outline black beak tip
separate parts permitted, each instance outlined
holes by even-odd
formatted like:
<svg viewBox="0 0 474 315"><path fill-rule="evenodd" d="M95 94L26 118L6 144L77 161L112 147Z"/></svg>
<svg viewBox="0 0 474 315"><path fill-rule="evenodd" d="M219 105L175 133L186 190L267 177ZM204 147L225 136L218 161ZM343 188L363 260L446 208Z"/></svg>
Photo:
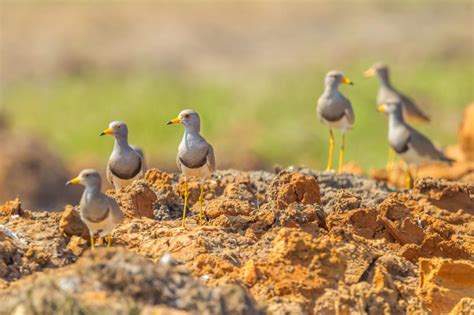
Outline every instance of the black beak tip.
<svg viewBox="0 0 474 315"><path fill-rule="evenodd" d="M71 183L70 181L69 181L68 180L65 184L66 187L72 184Z"/></svg>
<svg viewBox="0 0 474 315"><path fill-rule="evenodd" d="M352 82L348 83L352 86L355 84Z"/></svg>
<svg viewBox="0 0 474 315"><path fill-rule="evenodd" d="M98 135L100 136L104 136L105 134L106 133L102 132Z"/></svg>
<svg viewBox="0 0 474 315"><path fill-rule="evenodd" d="M172 123L173 122L169 121L165 124L167 125L171 125Z"/></svg>

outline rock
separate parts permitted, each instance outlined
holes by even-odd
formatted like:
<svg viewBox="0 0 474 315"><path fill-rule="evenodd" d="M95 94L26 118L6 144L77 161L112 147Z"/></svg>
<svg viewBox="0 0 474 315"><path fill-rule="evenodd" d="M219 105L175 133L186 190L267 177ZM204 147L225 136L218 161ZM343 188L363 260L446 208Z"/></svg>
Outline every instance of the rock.
<svg viewBox="0 0 474 315"><path fill-rule="evenodd" d="M473 261L463 260L454 261L450 259L443 259L437 258L425 259L421 258L419 266L419 288L418 293L422 298L424 303L430 311L437 314L444 313L449 313L459 303L461 299L466 298L474 299L474 265Z"/></svg>
<svg viewBox="0 0 474 315"><path fill-rule="evenodd" d="M382 221L379 217L379 212L373 208L367 209L358 209L352 210L346 213L330 213L326 219L327 225L329 229L336 227L351 226L356 234L369 239L377 238L381 238L383 235L384 225Z"/></svg>
<svg viewBox="0 0 474 315"><path fill-rule="evenodd" d="M0 279L10 280L18 277L18 272L15 267L15 264L18 263L18 254L17 256L18 249L11 239L7 238L2 238L0 241Z"/></svg>
<svg viewBox="0 0 474 315"><path fill-rule="evenodd" d="M68 236L79 236L86 240L90 239L89 238L89 231L86 225L81 220L78 207L70 206L72 205L67 205L64 209L59 223L59 227L62 233L66 234Z"/></svg>
<svg viewBox="0 0 474 315"><path fill-rule="evenodd" d="M437 207L451 211L463 210L469 214L474 215L474 198L471 198L471 195L474 195L474 185L454 183L443 180L434 180L431 178L423 178L416 181L415 184L414 191L421 194L427 195L429 201Z"/></svg>
<svg viewBox="0 0 474 315"><path fill-rule="evenodd" d="M32 261L40 266L44 266L49 263L49 262L51 258L50 254L46 252L44 248L40 246L32 246L27 249L27 250L24 256L28 259Z"/></svg>
<svg viewBox="0 0 474 315"><path fill-rule="evenodd" d="M287 171L281 171L271 184L270 193L271 199L275 202L278 209L283 209L293 202L304 204L321 204L321 201L319 187L317 180L312 176L308 176L295 172L291 173Z"/></svg>
<svg viewBox="0 0 474 315"><path fill-rule="evenodd" d="M252 208L248 201L233 200L226 198L217 198L205 204L205 216L211 218L209 219L214 219L222 215L228 216L247 215L251 213ZM194 208L197 214L199 211L199 207L197 203Z"/></svg>
<svg viewBox="0 0 474 315"><path fill-rule="evenodd" d="M313 312L313 314L400 314L412 313L421 309L421 301L414 294L416 287L416 275L413 271L414 267L411 263L390 254L385 254L382 256L374 259L363 274L360 282L339 285L338 290L332 289L327 290L324 294L317 298Z"/></svg>
<svg viewBox="0 0 474 315"><path fill-rule="evenodd" d="M72 236L70 240L67 245L66 249L71 251L75 256L80 256L87 249L88 245L87 241L80 237L76 236Z"/></svg>
<svg viewBox="0 0 474 315"><path fill-rule="evenodd" d="M173 175L170 174L159 170L154 168L148 170L145 175L145 179L155 191L167 191L172 189Z"/></svg>
<svg viewBox="0 0 474 315"><path fill-rule="evenodd" d="M363 168L354 161L349 161L345 163L344 163L342 167L342 172L345 173L357 175L359 175L361 176L365 174L365 172Z"/></svg>
<svg viewBox="0 0 474 315"><path fill-rule="evenodd" d="M137 218L143 217L150 218L154 218L154 205L158 198L156 194L145 180L137 180L120 191L109 191L108 193L117 200L125 216L129 218Z"/></svg>
<svg viewBox="0 0 474 315"><path fill-rule="evenodd" d="M334 287L343 278L345 266L344 260L338 253L334 240L328 237L315 237L311 234L292 228L281 228L272 242L270 252L262 252L257 261L244 265L242 269L238 274L248 281L251 286L251 292L256 295L268 299L277 295L283 303L303 303L303 310L307 309L309 301L323 292L326 287ZM257 276L253 273L255 268Z"/></svg>
<svg viewBox="0 0 474 315"><path fill-rule="evenodd" d="M254 261L251 259L247 261L242 269L242 279L247 286L250 287L254 285L258 280L258 275L256 267Z"/></svg>
<svg viewBox="0 0 474 315"><path fill-rule="evenodd" d="M424 234L423 230L414 223L408 218L403 219L399 225L387 219L382 217L381 219L385 226L389 234L399 243L403 245L410 243L414 243L415 244L420 245L424 239Z"/></svg>
<svg viewBox="0 0 474 315"><path fill-rule="evenodd" d="M26 213L22 210L21 203L21 202L18 197L12 201L8 201L4 204L0 206L0 217L8 218L13 215L22 216Z"/></svg>
<svg viewBox="0 0 474 315"><path fill-rule="evenodd" d="M359 208L361 205L361 198L349 190L342 189L335 193L335 201L334 206L328 207L328 213L340 213Z"/></svg>

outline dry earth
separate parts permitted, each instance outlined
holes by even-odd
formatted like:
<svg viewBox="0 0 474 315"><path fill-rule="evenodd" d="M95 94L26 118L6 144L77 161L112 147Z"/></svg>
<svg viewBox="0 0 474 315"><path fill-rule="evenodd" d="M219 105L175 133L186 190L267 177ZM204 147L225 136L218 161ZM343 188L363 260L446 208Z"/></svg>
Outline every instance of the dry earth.
<svg viewBox="0 0 474 315"><path fill-rule="evenodd" d="M222 171L206 184L204 226L198 226L198 183L191 182L190 208L186 229L180 229L182 178L153 169L147 172L146 178L115 194L126 214L126 221L114 230L114 249L88 250L87 232L79 219L76 207L68 206L62 212L36 212L23 209L18 199L0 207L0 243L1 313L62 313L221 314L341 314L469 313L474 307L474 186L427 178L418 180L413 191L393 191L383 184L355 175L316 172L308 169L286 169L278 173Z"/></svg>

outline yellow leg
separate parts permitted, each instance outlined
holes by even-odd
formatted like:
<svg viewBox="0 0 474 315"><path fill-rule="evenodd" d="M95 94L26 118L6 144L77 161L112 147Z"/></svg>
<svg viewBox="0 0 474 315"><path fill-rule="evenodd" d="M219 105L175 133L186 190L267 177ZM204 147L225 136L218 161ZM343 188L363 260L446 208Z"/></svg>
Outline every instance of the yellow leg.
<svg viewBox="0 0 474 315"><path fill-rule="evenodd" d="M188 192L187 179L185 179L185 184L184 201L183 209L182 220L182 228L185 228L186 209L187 208Z"/></svg>
<svg viewBox="0 0 474 315"><path fill-rule="evenodd" d="M111 235L107 235L107 247L111 247L112 241L112 236Z"/></svg>
<svg viewBox="0 0 474 315"><path fill-rule="evenodd" d="M91 232L90 234L91 248L93 251L95 248L95 243L94 236Z"/></svg>
<svg viewBox="0 0 474 315"><path fill-rule="evenodd" d="M330 171L332 168L333 153L334 147L334 137L332 129L329 129L330 136L329 149L329 154L328 158L327 169L325 170Z"/></svg>
<svg viewBox="0 0 474 315"><path fill-rule="evenodd" d="M100 246L104 245L103 244L103 240L102 236L99 235L98 244Z"/></svg>
<svg viewBox="0 0 474 315"><path fill-rule="evenodd" d="M201 188L199 200L200 211L199 214L199 224L202 225L203 209L203 197L204 187L204 183L201 183Z"/></svg>
<svg viewBox="0 0 474 315"><path fill-rule="evenodd" d="M342 169L344 158L345 140L345 134L343 131L342 136L342 143L341 143L339 159L338 172L340 174L342 173Z"/></svg>
<svg viewBox="0 0 474 315"><path fill-rule="evenodd" d="M386 168L388 170L392 170L394 166L396 157L395 155L395 151L390 147L389 148L387 161Z"/></svg>

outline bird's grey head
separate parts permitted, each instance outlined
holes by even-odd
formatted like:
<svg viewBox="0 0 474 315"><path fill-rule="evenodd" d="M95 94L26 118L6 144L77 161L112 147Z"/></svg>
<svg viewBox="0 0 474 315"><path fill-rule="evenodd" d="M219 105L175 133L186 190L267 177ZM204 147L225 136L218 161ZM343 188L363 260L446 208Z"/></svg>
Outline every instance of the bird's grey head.
<svg viewBox="0 0 474 315"><path fill-rule="evenodd" d="M336 87L340 84L344 83L345 84L353 85L353 82L345 76L343 72L336 70L331 70L326 74L325 79L325 83L326 87Z"/></svg>
<svg viewBox="0 0 474 315"><path fill-rule="evenodd" d="M78 176L72 179L65 184L67 185L76 184L80 184L84 186L86 186L86 188L98 188L100 191L101 183L101 177L99 173L95 170L93 169L83 169Z"/></svg>
<svg viewBox="0 0 474 315"><path fill-rule="evenodd" d="M167 122L168 126L170 124L182 123L187 129L199 132L200 130L200 117L198 113L192 110L188 109L180 112L177 118L171 120Z"/></svg>
<svg viewBox="0 0 474 315"><path fill-rule="evenodd" d="M380 78L384 80L388 80L388 76L389 72L388 67L386 64L379 62L377 62L370 68L364 72L365 77L370 78L368 77L372 77L376 75Z"/></svg>
<svg viewBox="0 0 474 315"><path fill-rule="evenodd" d="M126 139L128 136L128 128L125 122L121 121L114 121L109 124L109 128L105 129L104 131L100 133L100 137L107 134L112 135L116 138L122 138Z"/></svg>
<svg viewBox="0 0 474 315"><path fill-rule="evenodd" d="M378 106L377 109L378 111L389 114L390 115L394 115L398 117L402 117L402 105L400 101L395 101L397 100L390 101L390 100L383 104Z"/></svg>

